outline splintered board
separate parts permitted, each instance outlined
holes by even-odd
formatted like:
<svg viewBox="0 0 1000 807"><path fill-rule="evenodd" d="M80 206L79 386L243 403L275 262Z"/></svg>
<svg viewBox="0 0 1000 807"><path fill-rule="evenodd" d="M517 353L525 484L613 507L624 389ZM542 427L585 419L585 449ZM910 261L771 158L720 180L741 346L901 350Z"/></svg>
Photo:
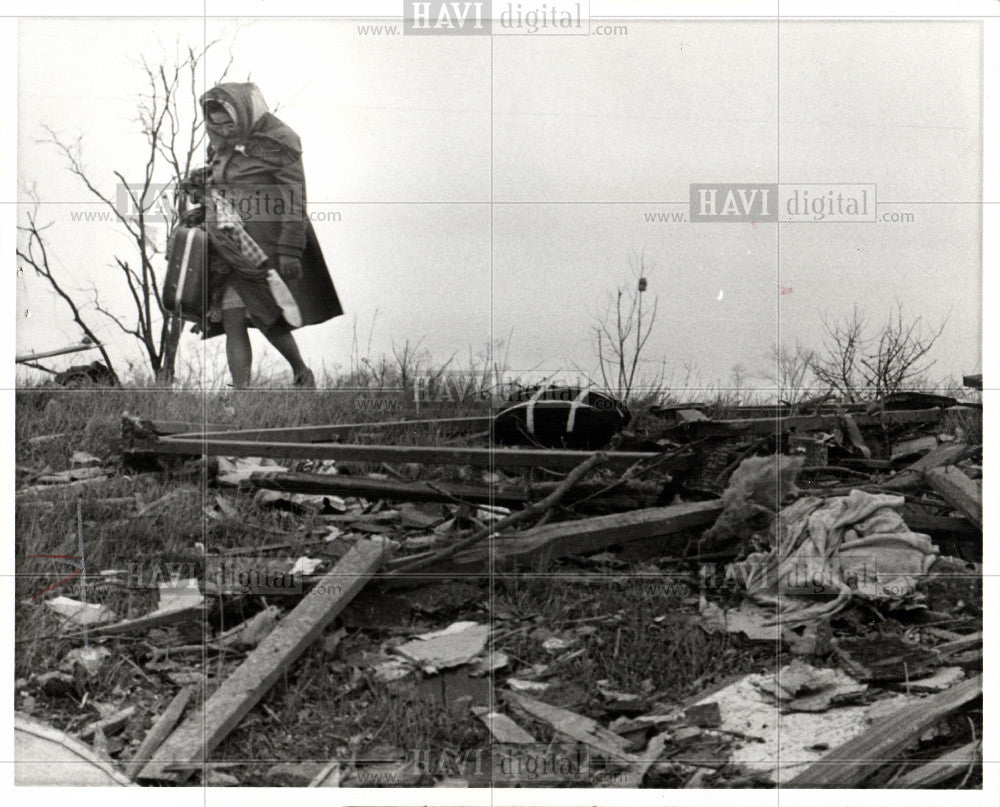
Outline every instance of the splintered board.
<svg viewBox="0 0 1000 807"><path fill-rule="evenodd" d="M205 763L209 755L273 686L285 672L378 570L382 563L385 549L381 542L363 541L355 545L313 589L246 658L209 698L202 708L198 709L162 744L138 778L143 779L170 779L183 778Z"/></svg>

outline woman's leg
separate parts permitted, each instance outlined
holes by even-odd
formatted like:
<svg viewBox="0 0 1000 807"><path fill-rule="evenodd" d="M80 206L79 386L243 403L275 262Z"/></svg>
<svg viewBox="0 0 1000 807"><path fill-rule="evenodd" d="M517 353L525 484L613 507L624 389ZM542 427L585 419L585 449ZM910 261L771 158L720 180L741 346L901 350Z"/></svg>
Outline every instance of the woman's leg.
<svg viewBox="0 0 1000 807"><path fill-rule="evenodd" d="M294 374L295 384L298 386L315 387L315 382L311 372L303 361L291 330L286 322L280 321L264 331L265 337L289 363Z"/></svg>
<svg viewBox="0 0 1000 807"><path fill-rule="evenodd" d="M234 387L238 389L249 389L251 380L252 356L252 349L248 329L248 322L243 308L231 308L222 310L222 322L226 337L226 350L228 363Z"/></svg>

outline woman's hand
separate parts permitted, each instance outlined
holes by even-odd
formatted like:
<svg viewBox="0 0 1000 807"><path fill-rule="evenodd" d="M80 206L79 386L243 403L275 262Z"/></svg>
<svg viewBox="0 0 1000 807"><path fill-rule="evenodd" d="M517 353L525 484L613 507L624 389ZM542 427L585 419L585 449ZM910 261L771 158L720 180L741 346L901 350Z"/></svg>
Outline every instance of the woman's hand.
<svg viewBox="0 0 1000 807"><path fill-rule="evenodd" d="M278 272L284 280L298 279L302 277L302 265L300 259L292 256L284 255L279 255L279 261Z"/></svg>

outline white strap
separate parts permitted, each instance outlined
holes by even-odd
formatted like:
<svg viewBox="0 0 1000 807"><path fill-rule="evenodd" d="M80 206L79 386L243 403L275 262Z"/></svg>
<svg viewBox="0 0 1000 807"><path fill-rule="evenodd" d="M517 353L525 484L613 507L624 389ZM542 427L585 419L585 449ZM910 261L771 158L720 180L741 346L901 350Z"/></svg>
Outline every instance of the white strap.
<svg viewBox="0 0 1000 807"><path fill-rule="evenodd" d="M574 428L577 409L583 404L583 401L589 392L589 388L584 387L572 403L567 421L566 430L567 433L571 433Z"/></svg>
<svg viewBox="0 0 1000 807"><path fill-rule="evenodd" d="M180 275L175 293L174 306L179 316L181 314L183 294L188 274L187 269L193 247L193 243L196 233L196 228L190 228L187 234L180 264Z"/></svg>
<svg viewBox="0 0 1000 807"><path fill-rule="evenodd" d="M526 413L526 425L528 433L534 434L534 413L535 405L541 397L543 393L549 389L550 384L539 385L539 387L529 400Z"/></svg>

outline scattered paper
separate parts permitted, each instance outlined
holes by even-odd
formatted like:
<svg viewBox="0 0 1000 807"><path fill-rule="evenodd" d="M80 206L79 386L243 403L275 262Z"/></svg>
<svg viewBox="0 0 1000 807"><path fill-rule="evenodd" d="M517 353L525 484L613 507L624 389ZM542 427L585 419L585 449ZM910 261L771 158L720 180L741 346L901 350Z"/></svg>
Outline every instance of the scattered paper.
<svg viewBox="0 0 1000 807"><path fill-rule="evenodd" d="M236 486L249 480L252 474L256 473L279 472L286 472L288 469L269 460L258 457L236 458L218 457L218 472L216 478L217 483Z"/></svg>
<svg viewBox="0 0 1000 807"><path fill-rule="evenodd" d="M761 691L754 681L759 676L747 676L707 697L698 703L717 702L721 715L720 731L733 733L737 739L730 758L731 764L762 775L772 781L785 783L836 747L865 731L877 715L892 712L912 702L917 698L900 695L867 705L851 705L820 712L794 712L781 715L775 707L774 699Z"/></svg>
<svg viewBox="0 0 1000 807"><path fill-rule="evenodd" d="M418 663L425 671L431 672L461 665L471 661L483 650L489 635L489 625L472 622L456 622L443 630L420 635L413 640L397 647L394 651Z"/></svg>
<svg viewBox="0 0 1000 807"><path fill-rule="evenodd" d="M483 657L475 659L468 668L468 672L470 676L477 677L484 676L498 669L505 667L509 662L509 656L505 653L501 651L496 651L492 653L488 653Z"/></svg>
<svg viewBox="0 0 1000 807"><path fill-rule="evenodd" d="M508 678L506 681L507 686L514 691L537 692L543 691L549 688L549 683L515 678Z"/></svg>
<svg viewBox="0 0 1000 807"><path fill-rule="evenodd" d="M302 556L296 560L289 572L293 576L297 574L302 575L312 575L319 567L323 563L323 559L314 559L306 556Z"/></svg>
<svg viewBox="0 0 1000 807"><path fill-rule="evenodd" d="M101 604L87 603L62 596L59 596L45 601L45 605L51 610L77 624L86 626L115 621L116 617L114 613Z"/></svg>
<svg viewBox="0 0 1000 807"><path fill-rule="evenodd" d="M932 675L915 681L910 681L908 685L909 690L915 692L939 692L948 689L965 678L965 670L961 667L954 666L941 668Z"/></svg>
<svg viewBox="0 0 1000 807"><path fill-rule="evenodd" d="M72 673L77 668L81 669L87 676L92 678L98 676L111 654L109 650L101 646L88 646L80 648L74 648L65 655L60 663L60 669Z"/></svg>
<svg viewBox="0 0 1000 807"><path fill-rule="evenodd" d="M182 580L159 583L159 607L154 613L161 614L193 608L201 605L204 599L199 587L199 582L196 577Z"/></svg>
<svg viewBox="0 0 1000 807"><path fill-rule="evenodd" d="M703 599L700 606L700 617L699 624L709 633L741 633L751 640L775 642L783 639L787 640L793 636L789 630L779 625L767 623L773 622L773 616L751 602L744 602L737 608L724 610L716 604Z"/></svg>
<svg viewBox="0 0 1000 807"><path fill-rule="evenodd" d="M783 710L791 711L820 712L829 708L835 702L842 703L855 699L867 690L867 685L859 683L841 670L817 668L795 658L791 663L780 669L776 675L760 675L751 677L751 682L761 690L777 700Z"/></svg>

